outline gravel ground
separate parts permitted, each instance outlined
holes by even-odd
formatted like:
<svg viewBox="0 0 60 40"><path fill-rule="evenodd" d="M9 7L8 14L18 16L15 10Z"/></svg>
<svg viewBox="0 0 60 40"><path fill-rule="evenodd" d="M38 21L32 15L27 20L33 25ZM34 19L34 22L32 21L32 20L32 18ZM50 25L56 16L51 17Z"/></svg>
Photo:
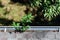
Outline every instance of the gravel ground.
<svg viewBox="0 0 60 40"><path fill-rule="evenodd" d="M0 32L0 40L60 40L60 32L54 32L48 31L50 32L44 31L38 31L34 32L26 32L22 33L16 32L18 33L11 32L13 33L4 32Z"/></svg>

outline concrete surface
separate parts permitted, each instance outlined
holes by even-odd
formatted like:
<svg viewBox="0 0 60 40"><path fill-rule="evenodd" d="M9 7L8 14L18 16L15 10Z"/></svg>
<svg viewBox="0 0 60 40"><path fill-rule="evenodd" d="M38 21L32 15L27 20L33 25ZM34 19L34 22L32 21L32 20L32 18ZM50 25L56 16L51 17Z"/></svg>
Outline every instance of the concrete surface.
<svg viewBox="0 0 60 40"><path fill-rule="evenodd" d="M60 32L54 32L48 31L50 32L44 31L38 31L34 32L26 32L22 33L16 32L17 33L11 32L13 33L4 32L0 32L0 40L60 40Z"/></svg>

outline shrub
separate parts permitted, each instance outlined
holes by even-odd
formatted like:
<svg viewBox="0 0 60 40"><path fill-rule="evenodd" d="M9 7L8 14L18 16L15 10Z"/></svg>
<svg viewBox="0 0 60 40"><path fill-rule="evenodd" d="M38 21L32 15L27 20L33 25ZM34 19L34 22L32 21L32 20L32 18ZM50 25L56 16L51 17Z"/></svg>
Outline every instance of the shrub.
<svg viewBox="0 0 60 40"><path fill-rule="evenodd" d="M33 7L37 7L42 8L41 11L42 9L41 13L42 12L46 20L47 19L49 21L50 21L58 15L60 14L60 0L31 0L30 3L32 4L29 4Z"/></svg>
<svg viewBox="0 0 60 40"><path fill-rule="evenodd" d="M5 0L0 0L0 18L4 18L4 19L16 21L20 21L21 19L25 14L24 10L25 11L26 10L26 6L24 5L18 5L17 3L13 5L14 4L9 4L10 0L7 0L3 1ZM22 14L21 15L21 13L22 13Z"/></svg>
<svg viewBox="0 0 60 40"><path fill-rule="evenodd" d="M20 23L13 22L13 24L12 24L15 28L16 30L24 32L25 31L29 28L29 25L27 24L26 26L26 22L27 23L31 23L31 21L33 17L31 13L30 13L26 15L22 18L22 27L20 27Z"/></svg>
<svg viewBox="0 0 60 40"><path fill-rule="evenodd" d="M43 1L39 0L30 0L31 6L32 7L37 7L43 4L40 3Z"/></svg>
<svg viewBox="0 0 60 40"><path fill-rule="evenodd" d="M23 25L27 23L31 23L31 21L33 18L32 13L29 13L25 15L22 19L22 23Z"/></svg>

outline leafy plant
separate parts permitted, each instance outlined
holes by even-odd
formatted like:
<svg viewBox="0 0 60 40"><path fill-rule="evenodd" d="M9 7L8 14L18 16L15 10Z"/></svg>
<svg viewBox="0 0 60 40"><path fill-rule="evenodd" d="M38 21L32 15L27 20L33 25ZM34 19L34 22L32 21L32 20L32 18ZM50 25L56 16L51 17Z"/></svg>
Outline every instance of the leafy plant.
<svg viewBox="0 0 60 40"><path fill-rule="evenodd" d="M24 25L26 23L31 23L32 17L33 19L32 13L29 13L25 15L22 19L22 24Z"/></svg>
<svg viewBox="0 0 60 40"><path fill-rule="evenodd" d="M60 14L60 0L32 0L31 3L32 7L36 7L43 8L40 10L43 10L39 12L42 12L45 18L49 21L50 21L58 15Z"/></svg>
<svg viewBox="0 0 60 40"><path fill-rule="evenodd" d="M44 10L45 14L44 12L44 17L50 21L53 19L51 18L53 18L60 14L60 10L59 12L60 8L60 4L59 0L52 0L48 2L50 3L48 4L49 3L45 3ZM46 1L47 1L48 0L46 0ZM50 4L50 5L49 6L49 4Z"/></svg>
<svg viewBox="0 0 60 40"><path fill-rule="evenodd" d="M42 0L30 0L31 6L32 7L37 7L41 5L43 4L41 4Z"/></svg>
<svg viewBox="0 0 60 40"><path fill-rule="evenodd" d="M50 20L54 17L56 17L59 13L57 11L56 6L52 6L54 5L50 6L47 10L46 8L44 16L45 17L49 20Z"/></svg>
<svg viewBox="0 0 60 40"><path fill-rule="evenodd" d="M21 27L21 31L23 31L23 32L30 28L30 26L26 25L28 26L23 26Z"/></svg>
<svg viewBox="0 0 60 40"><path fill-rule="evenodd" d="M16 30L24 32L25 31L29 28L28 24L26 25L24 24L28 23L31 23L31 18L33 17L32 14L27 14L29 15L25 15L22 19L22 25L23 23L22 27L20 27L20 23L13 22L13 26L14 26Z"/></svg>
<svg viewBox="0 0 60 40"><path fill-rule="evenodd" d="M22 29L18 26L20 26L20 23L13 22L13 24L12 25L16 28L14 29L19 30Z"/></svg>
<svg viewBox="0 0 60 40"><path fill-rule="evenodd" d="M17 31L22 31L22 32L26 31L29 27L28 25L26 26L22 25L24 26L20 26L20 23L13 22L13 24L12 24Z"/></svg>

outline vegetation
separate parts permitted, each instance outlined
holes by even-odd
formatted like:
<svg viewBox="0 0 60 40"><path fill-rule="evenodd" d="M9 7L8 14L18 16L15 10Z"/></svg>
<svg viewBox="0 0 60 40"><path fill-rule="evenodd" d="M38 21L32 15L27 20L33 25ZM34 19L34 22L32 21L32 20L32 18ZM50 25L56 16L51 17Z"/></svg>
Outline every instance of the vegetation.
<svg viewBox="0 0 60 40"><path fill-rule="evenodd" d="M14 26L16 30L21 31L25 31L29 28L28 24L31 23L31 18L33 18L33 17L30 12L29 14L24 16L22 19L22 27L20 27L20 23L13 22L12 26L13 25ZM27 22L27 26L26 24Z"/></svg>
<svg viewBox="0 0 60 40"><path fill-rule="evenodd" d="M33 26L32 25L36 26L35 25L37 26L40 25L38 26L43 25L47 25L45 24L50 25L51 25L55 24L55 21L57 23L60 25L60 23L58 23L59 21L60 21L59 16L60 18L60 0L0 0L0 26L2 23L3 26L7 26L5 25L11 26L11 23L15 28L17 30L24 31L28 29L30 27L26 27L29 25ZM21 27L18 26L23 26ZM58 17L58 18L57 19L57 17ZM9 23L8 24L8 22L9 22ZM58 24L56 24L56 25L57 25Z"/></svg>
<svg viewBox="0 0 60 40"><path fill-rule="evenodd" d="M60 0L32 0L34 1L31 0L31 6L34 7L38 7L42 8L41 11L46 19L49 21L53 20L51 19L53 18L60 14ZM40 11L39 10L39 12L40 12Z"/></svg>
<svg viewBox="0 0 60 40"><path fill-rule="evenodd" d="M11 2L9 0L3 1L5 0L1 0L0 9L0 13L1 17L0 18L4 18L8 20L18 21L22 20L21 19L25 14L24 10L26 10L26 6L18 5L18 3L14 4L8 4ZM1 7L2 6L4 7ZM18 10L18 8L19 8L19 9Z"/></svg>

